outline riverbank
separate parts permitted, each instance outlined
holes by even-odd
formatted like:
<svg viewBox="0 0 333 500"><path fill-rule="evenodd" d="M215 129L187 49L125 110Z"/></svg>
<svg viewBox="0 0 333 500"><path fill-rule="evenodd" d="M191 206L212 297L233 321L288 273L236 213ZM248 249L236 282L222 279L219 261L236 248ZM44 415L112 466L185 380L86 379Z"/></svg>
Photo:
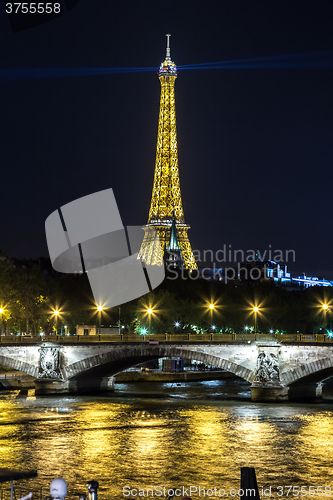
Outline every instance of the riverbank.
<svg viewBox="0 0 333 500"><path fill-rule="evenodd" d="M154 382L166 383L171 382L181 382L219 380L229 378L237 378L232 373L221 371L186 371L177 373L156 371L144 372L131 370L129 371L121 372L115 375L115 384L119 383ZM0 373L0 390L4 391L9 390L25 390L35 388L35 378L21 372L11 372Z"/></svg>
<svg viewBox="0 0 333 500"><path fill-rule="evenodd" d="M35 378L28 375L22 372L14 371L7 371L0 374L0 391L13 390L21 390L24 392L30 389L35 389Z"/></svg>
<svg viewBox="0 0 333 500"><path fill-rule="evenodd" d="M182 372L170 372L152 371L148 372L128 371L122 372L116 375L115 376L115 383L151 382L173 382L194 381L217 380L228 378L238 378L233 373L222 371L194 371L186 370Z"/></svg>

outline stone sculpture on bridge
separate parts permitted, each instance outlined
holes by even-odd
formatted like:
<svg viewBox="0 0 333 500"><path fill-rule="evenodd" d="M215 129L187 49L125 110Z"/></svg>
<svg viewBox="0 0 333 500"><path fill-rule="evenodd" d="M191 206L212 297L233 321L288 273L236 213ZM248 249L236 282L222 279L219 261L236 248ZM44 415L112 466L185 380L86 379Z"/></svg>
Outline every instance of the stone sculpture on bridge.
<svg viewBox="0 0 333 500"><path fill-rule="evenodd" d="M39 373L38 378L49 378L58 380L62 378L59 367L59 349L55 347L40 347L40 362Z"/></svg>
<svg viewBox="0 0 333 500"><path fill-rule="evenodd" d="M259 383L265 385L280 385L280 381L279 362L277 355L273 353L269 354L263 351L258 355L255 374L254 383Z"/></svg>

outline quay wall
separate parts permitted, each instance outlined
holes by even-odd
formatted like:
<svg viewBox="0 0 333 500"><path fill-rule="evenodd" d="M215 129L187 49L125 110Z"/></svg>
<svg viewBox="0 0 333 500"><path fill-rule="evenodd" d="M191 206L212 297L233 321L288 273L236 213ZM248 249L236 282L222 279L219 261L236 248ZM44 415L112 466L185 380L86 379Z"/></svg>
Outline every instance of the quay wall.
<svg viewBox="0 0 333 500"><path fill-rule="evenodd" d="M195 371L173 372L148 372L127 371L115 374L115 383L144 382L169 382L192 381L218 380L228 378L237 378L235 375L229 372L219 371Z"/></svg>

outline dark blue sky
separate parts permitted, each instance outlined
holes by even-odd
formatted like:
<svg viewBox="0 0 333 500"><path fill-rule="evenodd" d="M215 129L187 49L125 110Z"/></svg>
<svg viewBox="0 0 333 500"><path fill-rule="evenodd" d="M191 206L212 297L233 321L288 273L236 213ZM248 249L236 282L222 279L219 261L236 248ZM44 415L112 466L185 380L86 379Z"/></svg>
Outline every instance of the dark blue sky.
<svg viewBox="0 0 333 500"><path fill-rule="evenodd" d="M192 227L189 234L193 248L218 250L229 244L235 249L295 249L297 262L290 264L291 270L333 278L332 252L331 193L333 182L333 56L331 67L192 70L180 70L176 85L176 101L180 176L185 218ZM60 206L77 198L110 187L114 188L124 225L139 225L147 222L153 178L158 117L160 85L156 73L152 72L11 81L0 80L1 221L0 248L12 257L36 257L47 254L44 225L46 217ZM312 52L333 51L332 1L269 1L228 0L149 2L128 1L116 3L110 0L80 0L77 6L61 18L29 30L13 33L3 10L0 14L1 68L158 67L165 55L165 33L171 32L171 57L177 65Z"/></svg>

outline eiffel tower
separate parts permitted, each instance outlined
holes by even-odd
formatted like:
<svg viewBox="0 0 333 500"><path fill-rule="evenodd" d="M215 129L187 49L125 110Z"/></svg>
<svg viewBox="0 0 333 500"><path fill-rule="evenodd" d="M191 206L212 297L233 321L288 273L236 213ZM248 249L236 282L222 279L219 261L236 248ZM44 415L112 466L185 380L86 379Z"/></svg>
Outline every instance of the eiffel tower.
<svg viewBox="0 0 333 500"><path fill-rule="evenodd" d="M147 225L143 228L145 233L138 258L150 265L163 265L162 259L168 262L174 258L174 266L185 267L189 270L198 269L195 261L187 233L190 228L185 222L182 204L179 177L177 142L175 100L174 87L177 76L177 68L170 58L169 33L167 39L166 57L159 70L159 79L161 83L161 90L158 133L154 179L151 203ZM156 231L160 241L156 243ZM161 252L157 245L161 246Z"/></svg>

